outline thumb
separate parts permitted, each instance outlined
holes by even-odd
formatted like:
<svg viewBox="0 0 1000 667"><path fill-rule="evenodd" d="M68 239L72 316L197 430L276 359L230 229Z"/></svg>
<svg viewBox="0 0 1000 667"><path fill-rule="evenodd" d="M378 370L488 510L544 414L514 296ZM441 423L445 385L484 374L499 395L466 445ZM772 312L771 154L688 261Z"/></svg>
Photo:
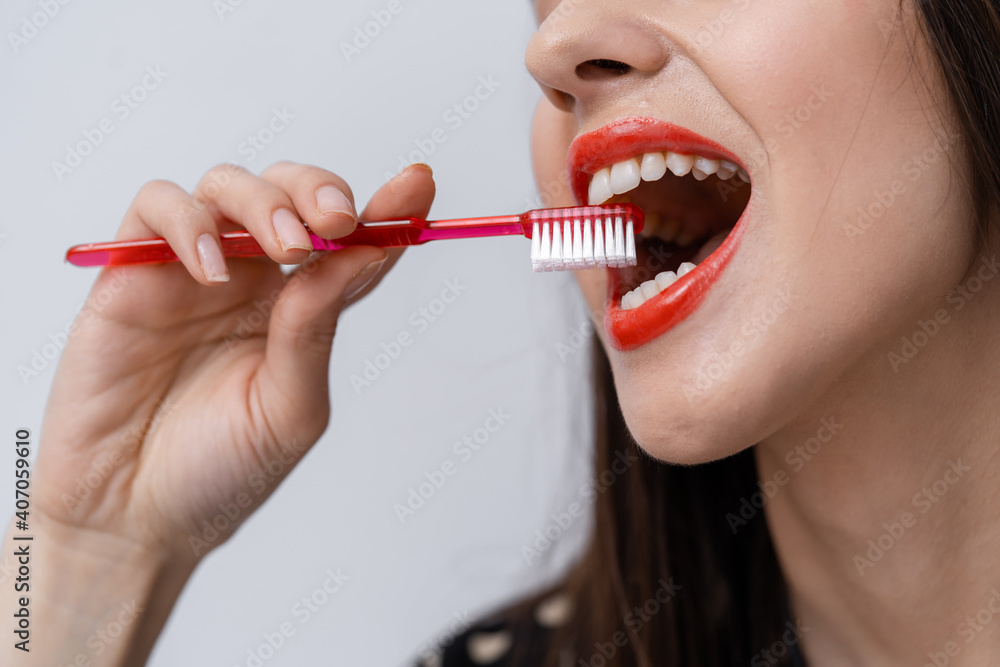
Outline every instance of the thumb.
<svg viewBox="0 0 1000 667"><path fill-rule="evenodd" d="M358 246L316 255L294 272L281 292L271 314L264 361L255 378L271 429L279 438L312 443L321 435L329 420L329 362L337 321L346 299L375 277L382 267L398 259L400 249L384 249L368 246ZM430 168L425 165L415 165L406 169L376 192L361 218L371 220L427 216L434 197L435 188Z"/></svg>

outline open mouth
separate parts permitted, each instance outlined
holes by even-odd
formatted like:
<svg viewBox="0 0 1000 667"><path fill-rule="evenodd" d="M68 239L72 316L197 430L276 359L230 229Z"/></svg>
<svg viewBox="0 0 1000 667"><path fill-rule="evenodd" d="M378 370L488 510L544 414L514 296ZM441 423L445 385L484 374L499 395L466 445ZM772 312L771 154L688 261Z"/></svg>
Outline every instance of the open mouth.
<svg viewBox="0 0 1000 667"><path fill-rule="evenodd" d="M658 337L691 314L698 307L731 258L741 236L743 219L751 196L750 174L735 155L716 143L677 126L651 118L626 118L579 137L571 146L568 159L573 191L578 201L591 204L632 202L645 211L645 227L636 240L637 266L608 269L608 288L605 327L609 340L617 349L630 350Z"/></svg>

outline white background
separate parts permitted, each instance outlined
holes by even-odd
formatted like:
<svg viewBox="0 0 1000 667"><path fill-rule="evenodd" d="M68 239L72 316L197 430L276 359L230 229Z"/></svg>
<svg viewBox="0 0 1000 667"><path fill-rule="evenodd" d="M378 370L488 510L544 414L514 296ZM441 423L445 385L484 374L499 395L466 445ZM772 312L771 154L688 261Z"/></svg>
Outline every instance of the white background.
<svg viewBox="0 0 1000 667"><path fill-rule="evenodd" d="M83 302L97 270L70 267L61 258L69 245L111 239L128 204L145 180L164 177L191 189L209 166L235 160L257 173L279 158L323 165L350 181L360 205L436 127L444 129L448 140L427 157L438 180L437 218L522 212L535 196L528 151L528 126L539 92L523 67L523 51L534 25L528 1L402 0L402 11L349 63L341 50L387 1L335 2L248 0L221 16L211 0L177 0L169 3L69 2L23 45L9 41L40 8L38 1L7 0L0 14L0 80L5 86L0 112L0 297L3 317L0 370L0 511L12 513L14 429L31 428L36 442L55 367L55 342ZM553 563L527 566L520 548L575 499L590 467L589 397L585 352L561 360L555 348L586 320L570 275L531 273L527 239L504 238L443 242L410 250L378 289L341 319L330 376L335 416L327 433L264 507L196 571L154 653L151 665L245 665L265 634L291 620L297 631L264 665L395 665L408 663L422 643L448 629L458 614L476 616L535 586L570 556L587 527L575 524L547 555ZM359 396L347 379L403 330L416 341ZM450 458L459 471L402 526L392 507ZM451 444L483 424L491 407L512 417L469 462L456 459ZM52 166L107 116L116 128L61 182ZM329 568L351 578L305 625L292 612L293 604L322 586ZM425 332L416 332L408 317L440 295L448 278L468 287ZM286 130L249 162L239 145L267 125L275 107L295 115ZM158 67L168 75L124 120L112 111L112 103L142 81L146 67ZM455 129L443 114L474 92L480 77L493 77L501 86ZM35 357L42 369L26 380L17 372ZM12 594L7 576L0 572L0 595Z"/></svg>

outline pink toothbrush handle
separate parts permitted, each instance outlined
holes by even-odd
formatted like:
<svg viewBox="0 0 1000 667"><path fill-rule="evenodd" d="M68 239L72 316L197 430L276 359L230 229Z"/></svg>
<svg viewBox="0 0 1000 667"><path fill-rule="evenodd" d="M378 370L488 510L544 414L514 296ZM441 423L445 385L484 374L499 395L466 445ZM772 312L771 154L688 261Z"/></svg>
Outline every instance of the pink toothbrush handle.
<svg viewBox="0 0 1000 667"><path fill-rule="evenodd" d="M309 233L315 250L334 250L357 245L392 247L418 245L431 240L513 235L520 235L533 239L533 262L537 251L545 268L535 270L551 270L558 264L560 268L588 266L585 247L589 234L573 242L570 230L580 237L583 228L596 229L601 220L606 220L607 254L602 248L600 235L593 240L589 250L599 253L603 262L616 251L623 256L614 260L627 261L622 225L636 234L643 229L644 215L641 209L629 203L592 206L534 210L518 215L432 221L414 218L385 221L361 221L350 235L334 240L326 240ZM110 266L178 261L177 257L164 238L134 240L77 245L67 251L66 260L77 266ZM262 256L266 253L247 230L220 233L223 254L228 257L247 257ZM611 246L611 219L617 219L617 246ZM563 256L560 251L564 247L575 254ZM533 238L536 227L542 233ZM634 254L630 256L634 265Z"/></svg>
<svg viewBox="0 0 1000 667"><path fill-rule="evenodd" d="M327 240L310 233L315 250L335 250L350 246L367 245L382 247L394 247L418 245L434 239L488 236L503 234L526 234L518 216L505 218L484 219L480 225L473 221L446 221L438 223L415 218L381 222L359 222L357 228L350 235L334 240ZM113 266L177 261L178 257L163 237L139 240L83 244L72 247L67 251L66 260L77 266ZM263 249L247 230L220 233L221 248L225 257L252 257L266 255Z"/></svg>

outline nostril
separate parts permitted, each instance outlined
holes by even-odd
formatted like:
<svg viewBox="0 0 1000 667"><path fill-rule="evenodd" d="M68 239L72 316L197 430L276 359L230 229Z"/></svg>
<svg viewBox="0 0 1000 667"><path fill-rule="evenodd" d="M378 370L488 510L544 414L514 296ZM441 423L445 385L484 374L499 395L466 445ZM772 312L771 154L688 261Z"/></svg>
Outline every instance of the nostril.
<svg viewBox="0 0 1000 667"><path fill-rule="evenodd" d="M619 61L608 59L593 59L582 63L576 67L576 74L580 79L585 81L606 79L619 77L631 71L632 67L625 63Z"/></svg>

